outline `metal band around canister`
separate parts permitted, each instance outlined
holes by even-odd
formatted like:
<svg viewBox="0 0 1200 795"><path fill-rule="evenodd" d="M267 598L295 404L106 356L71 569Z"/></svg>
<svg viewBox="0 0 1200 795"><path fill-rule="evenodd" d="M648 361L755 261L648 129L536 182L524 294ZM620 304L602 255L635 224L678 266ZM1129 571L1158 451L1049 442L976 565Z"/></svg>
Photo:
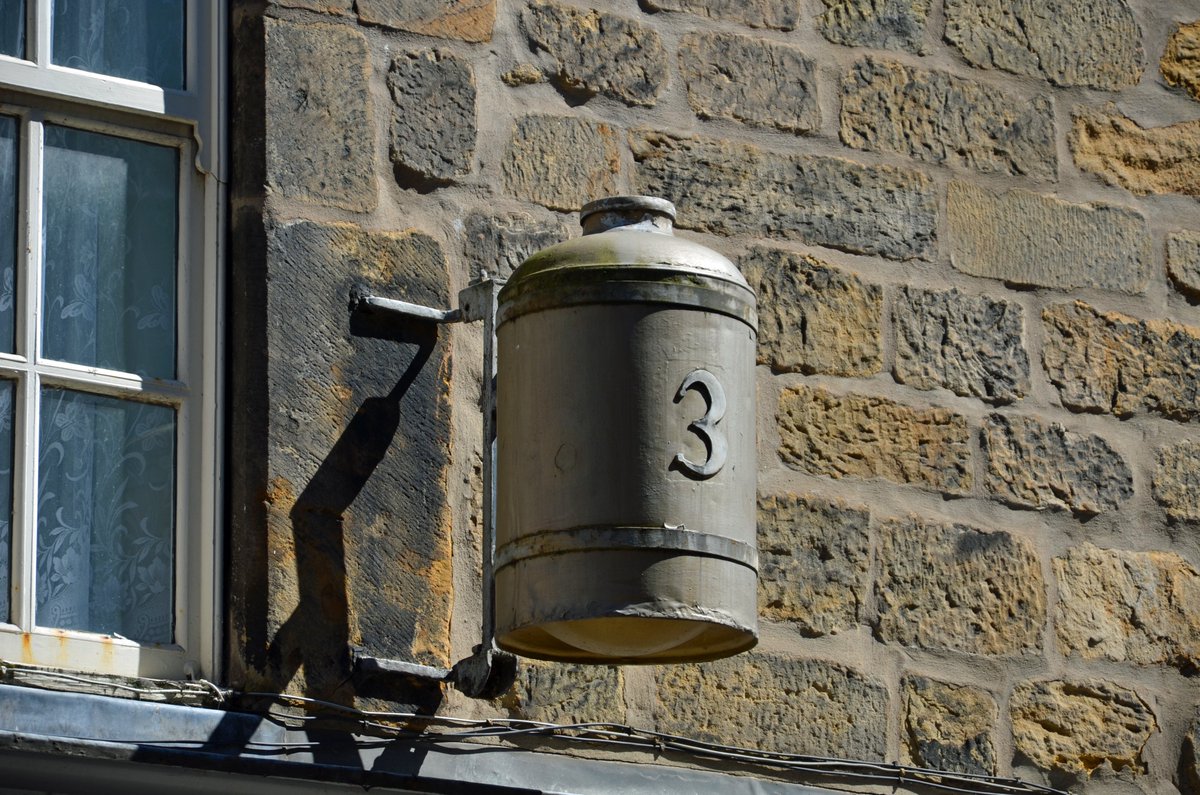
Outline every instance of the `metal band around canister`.
<svg viewBox="0 0 1200 795"><path fill-rule="evenodd" d="M568 306L610 303L653 303L694 308L724 314L742 321L752 328L757 329L757 315L753 293L743 286L732 282L708 278L667 268L607 266L576 269L565 273L553 270L540 273L513 286L506 294L497 314L498 325L532 312Z"/></svg>
<svg viewBox="0 0 1200 795"><path fill-rule="evenodd" d="M653 549L686 553L723 559L757 571L758 555L755 547L726 537L679 528L647 527L608 527L589 527L550 531L521 537L498 548L495 555L495 565L497 569L527 558L588 551Z"/></svg>

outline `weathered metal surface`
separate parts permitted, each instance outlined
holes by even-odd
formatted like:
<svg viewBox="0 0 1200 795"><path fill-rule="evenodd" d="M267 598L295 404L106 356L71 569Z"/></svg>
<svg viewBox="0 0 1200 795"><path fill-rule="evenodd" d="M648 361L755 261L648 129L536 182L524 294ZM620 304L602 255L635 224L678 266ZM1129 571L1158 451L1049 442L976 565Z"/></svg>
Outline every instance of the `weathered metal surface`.
<svg viewBox="0 0 1200 795"><path fill-rule="evenodd" d="M745 650L756 643L755 461L754 376L756 320L754 296L733 264L713 250L672 236L673 206L659 198L621 197L590 204L581 214L584 236L532 255L500 291L498 314L498 499L496 581L497 637L501 646L522 655L563 661L654 663L721 658Z"/></svg>

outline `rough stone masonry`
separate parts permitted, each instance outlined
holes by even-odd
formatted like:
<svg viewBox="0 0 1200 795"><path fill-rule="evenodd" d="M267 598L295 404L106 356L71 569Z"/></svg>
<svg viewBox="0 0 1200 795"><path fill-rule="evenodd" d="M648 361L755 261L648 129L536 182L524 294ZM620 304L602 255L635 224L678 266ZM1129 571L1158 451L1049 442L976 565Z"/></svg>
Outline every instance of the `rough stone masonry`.
<svg viewBox="0 0 1200 795"><path fill-rule="evenodd" d="M1200 5L1188 0L279 0L233 5L232 349L230 666L235 687L273 688L385 709L407 704L467 717L514 716L550 722L617 721L721 743L1023 778L1089 795L1200 792L1200 217ZM761 646L746 655L702 665L615 669L528 663L513 691L490 703L446 693L370 692L348 678L349 650L445 665L468 654L478 627L479 330L459 327L425 338L350 326L344 306L359 285L443 306L480 271L507 274L529 253L578 231L576 210L589 199L631 192L658 194L678 205L678 230L737 261L759 296L758 431Z"/></svg>

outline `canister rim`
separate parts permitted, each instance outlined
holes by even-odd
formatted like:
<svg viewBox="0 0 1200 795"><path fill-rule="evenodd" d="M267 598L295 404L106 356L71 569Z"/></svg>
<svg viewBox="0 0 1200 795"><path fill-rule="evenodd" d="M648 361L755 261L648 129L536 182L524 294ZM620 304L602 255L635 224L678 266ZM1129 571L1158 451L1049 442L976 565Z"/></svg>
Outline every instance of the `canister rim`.
<svg viewBox="0 0 1200 795"><path fill-rule="evenodd" d="M674 204L668 200L658 197L643 195L631 195L602 198L584 204L580 210L580 222L582 226L587 217L599 212L618 212L639 211L655 213L667 216L673 223L676 218L676 209Z"/></svg>

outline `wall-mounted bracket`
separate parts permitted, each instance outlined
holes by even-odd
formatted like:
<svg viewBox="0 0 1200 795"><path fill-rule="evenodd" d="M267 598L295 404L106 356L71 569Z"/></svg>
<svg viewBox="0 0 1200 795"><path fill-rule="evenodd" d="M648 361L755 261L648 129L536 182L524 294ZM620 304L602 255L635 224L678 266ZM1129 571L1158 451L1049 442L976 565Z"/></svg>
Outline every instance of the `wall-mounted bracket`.
<svg viewBox="0 0 1200 795"><path fill-rule="evenodd" d="M496 404L496 350L495 337L497 297L503 282L485 274L458 294L458 308L444 310L372 295L357 295L351 303L351 311L394 318L399 322L429 322L438 324L484 321L484 360L482 392L483 428L483 593L481 643L474 647L472 655L459 661L449 670L406 662L354 655L354 673L360 677L395 676L449 682L466 695L476 698L493 698L505 692L515 680L517 668L516 657L495 646L494 573L495 538L496 456L495 410Z"/></svg>

